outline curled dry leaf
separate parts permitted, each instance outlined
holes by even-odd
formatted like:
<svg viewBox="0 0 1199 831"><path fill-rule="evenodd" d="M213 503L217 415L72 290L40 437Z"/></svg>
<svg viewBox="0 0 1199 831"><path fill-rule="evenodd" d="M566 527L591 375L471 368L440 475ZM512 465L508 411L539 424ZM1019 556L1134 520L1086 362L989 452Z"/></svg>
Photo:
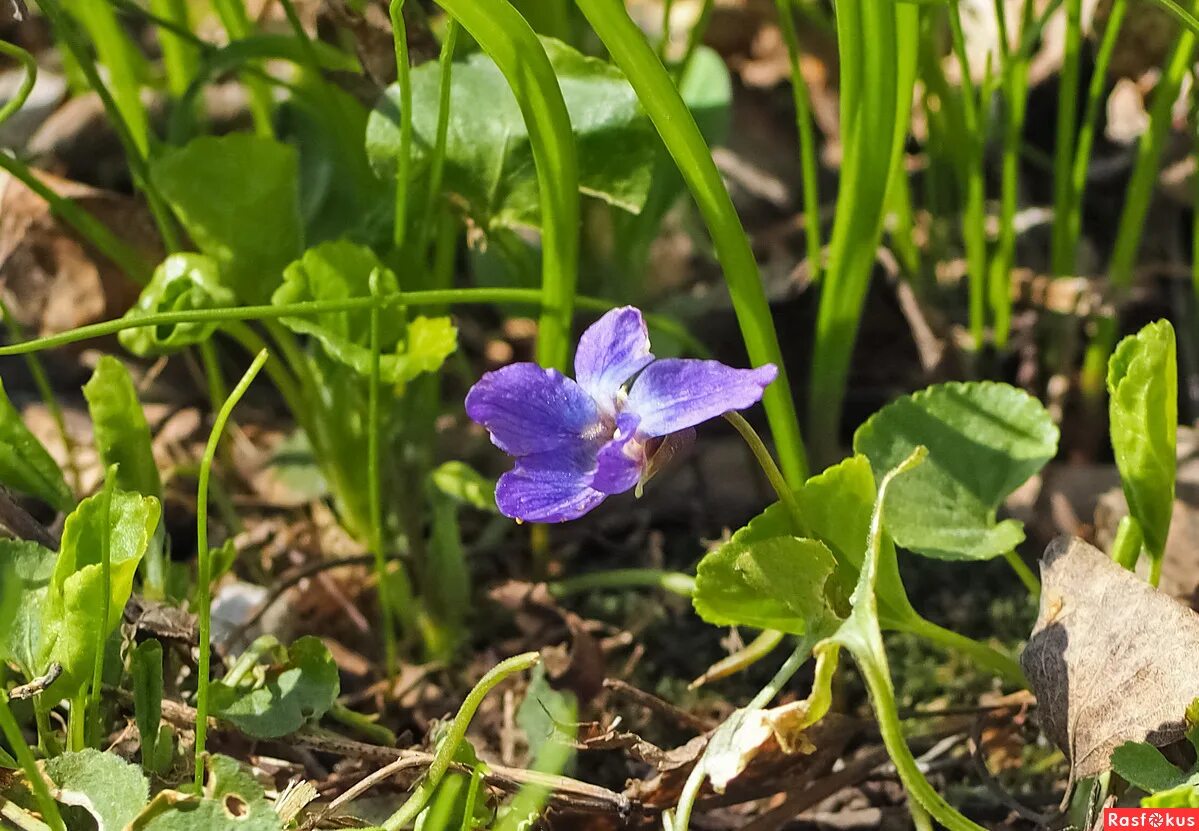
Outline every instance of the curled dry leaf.
<svg viewBox="0 0 1199 831"><path fill-rule="evenodd" d="M112 263L78 240L77 236L51 214L45 200L5 173L0 173L0 286L14 316L30 336L50 334L123 314L137 298L138 286ZM132 246L149 263L161 258L157 235L147 207L133 199L40 172L37 178L57 193L72 200Z"/></svg>
<svg viewBox="0 0 1199 831"><path fill-rule="evenodd" d="M1111 751L1126 741L1146 742L1160 747L1182 738L1186 729L1185 710L1199 695L1199 677L1193 672L1193 657L1199 649L1199 616L1118 565L1099 550L1077 538L1059 537L1049 545L1041 561L1042 587L1039 616L1020 662L1039 701L1039 718L1044 730L1072 761L1072 779L1093 776L1110 768Z"/></svg>

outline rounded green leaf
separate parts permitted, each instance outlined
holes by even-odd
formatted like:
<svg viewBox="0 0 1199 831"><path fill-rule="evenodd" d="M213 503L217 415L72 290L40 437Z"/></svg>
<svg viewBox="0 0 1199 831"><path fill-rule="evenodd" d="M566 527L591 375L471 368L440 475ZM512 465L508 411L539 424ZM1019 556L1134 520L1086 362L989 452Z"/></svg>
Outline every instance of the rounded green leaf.
<svg viewBox="0 0 1199 831"><path fill-rule="evenodd" d="M294 149L271 138L244 134L198 137L183 147L169 151L151 163L150 176L200 250L214 259L220 267L222 283L231 289L245 303L266 303L280 280L283 268L303 251L303 234L299 204L297 155Z"/></svg>
<svg viewBox="0 0 1199 831"><path fill-rule="evenodd" d="M83 808L94 818L96 831L123 831L143 810L149 797L149 784L141 770L114 754L89 748L78 752L67 753L47 760L45 766L46 773L54 785L53 796L60 803Z"/></svg>
<svg viewBox="0 0 1199 831"><path fill-rule="evenodd" d="M217 261L210 256L196 253L176 253L168 256L156 269L150 281L142 291L136 303L125 316L125 320L132 320L145 315L229 307L236 304L236 294L221 282ZM205 340L212 336L218 325L214 323L188 323L147 326L120 331L118 338L124 347L139 357L151 357L169 353Z"/></svg>
<svg viewBox="0 0 1199 831"><path fill-rule="evenodd" d="M987 382L940 384L901 398L874 414L854 435L854 450L868 457L876 476L881 476L907 458L919 445L928 448L927 462L895 482L884 509L885 526L896 544L925 556L955 560L982 560L1009 552L1024 539L1022 524L1015 520L996 521L996 513L1003 500L1056 454L1059 433L1048 412L1037 399L1007 384Z"/></svg>
<svg viewBox="0 0 1199 831"><path fill-rule="evenodd" d="M444 175L444 187L463 199L477 222L484 226L540 225L540 203L531 142L517 99L500 69L488 55L477 51L452 66L448 135ZM604 61L588 57L556 39L540 39L560 84L579 151L579 190L631 213L639 212L647 194L658 141L632 87L619 69ZM393 84L370 116L367 131L367 152L376 171L384 179L392 180L400 146L399 89ZM435 144L440 76L438 62L428 62L412 71L413 151L419 166Z"/></svg>
<svg viewBox="0 0 1199 831"><path fill-rule="evenodd" d="M1108 375L1110 430L1112 444L1130 512L1140 525L1148 552L1157 559L1163 555L1173 509L1176 470L1177 398L1177 364L1174 332L1170 322L1163 320L1147 325L1137 334L1122 340L1109 361Z"/></svg>
<svg viewBox="0 0 1199 831"><path fill-rule="evenodd" d="M319 720L335 702L340 690L340 681L337 666L328 649L318 637L306 636L296 641L288 650L272 650L271 662L254 673L254 683L233 685L220 681L211 686L213 714L231 723L248 735L259 738L275 738L294 732L306 724Z"/></svg>

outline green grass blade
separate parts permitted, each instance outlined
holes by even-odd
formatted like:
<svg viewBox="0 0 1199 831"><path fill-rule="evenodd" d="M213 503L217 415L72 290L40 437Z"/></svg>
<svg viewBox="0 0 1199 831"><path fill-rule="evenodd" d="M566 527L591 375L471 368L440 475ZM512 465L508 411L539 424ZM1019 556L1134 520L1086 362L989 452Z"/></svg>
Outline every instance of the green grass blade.
<svg viewBox="0 0 1199 831"><path fill-rule="evenodd" d="M769 362L779 365L779 379L766 390L764 404L782 468L789 484L796 487L806 478L807 461L778 340L749 241L708 148L692 116L660 60L618 0L576 0L581 9L612 58L625 73L682 174L706 222L724 274L751 363L757 365Z"/></svg>
<svg viewBox="0 0 1199 831"><path fill-rule="evenodd" d="M828 265L821 289L809 400L809 428L813 443L829 459L837 453L839 422L847 384L848 369L881 234L888 182L906 134L917 61L920 6L912 4L873 3L868 0L845 0L837 6L837 25L841 64L841 128L844 150L839 196L829 248Z"/></svg>
<svg viewBox="0 0 1199 831"><path fill-rule="evenodd" d="M577 281L580 215L577 154L567 109L551 63L532 28L507 0L437 0L440 5L460 22L502 71L516 97L527 125L539 182L542 220L542 273L543 307L540 320L537 352L539 363L565 370L569 349L572 314Z"/></svg>

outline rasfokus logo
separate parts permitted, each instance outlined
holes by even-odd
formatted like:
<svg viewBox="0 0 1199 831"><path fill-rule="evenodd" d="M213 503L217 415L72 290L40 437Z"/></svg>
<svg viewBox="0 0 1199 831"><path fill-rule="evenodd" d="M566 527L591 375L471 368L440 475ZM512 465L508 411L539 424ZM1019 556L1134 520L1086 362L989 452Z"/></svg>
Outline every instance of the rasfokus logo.
<svg viewBox="0 0 1199 831"><path fill-rule="evenodd" d="M1181 829L1188 828L1199 829L1199 809L1183 808L1109 808L1104 810L1104 829Z"/></svg>

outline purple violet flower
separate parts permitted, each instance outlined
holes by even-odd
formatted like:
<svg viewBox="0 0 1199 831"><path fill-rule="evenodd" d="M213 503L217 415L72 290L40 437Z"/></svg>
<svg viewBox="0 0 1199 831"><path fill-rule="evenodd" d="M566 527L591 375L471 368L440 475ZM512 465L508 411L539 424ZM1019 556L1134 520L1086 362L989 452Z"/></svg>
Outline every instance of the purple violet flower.
<svg viewBox="0 0 1199 831"><path fill-rule="evenodd" d="M575 358L575 380L530 362L515 363L485 374L469 391L465 403L468 417L487 428L495 445L516 459L515 467L498 480L495 499L502 513L519 521L562 522L584 515L609 496L640 486L653 472L652 460L664 443L699 424L730 411L750 407L761 399L764 389L777 377L777 368L770 364L754 369L736 369L713 360L653 359L647 329L639 309L629 306L609 311L581 335Z"/></svg>

